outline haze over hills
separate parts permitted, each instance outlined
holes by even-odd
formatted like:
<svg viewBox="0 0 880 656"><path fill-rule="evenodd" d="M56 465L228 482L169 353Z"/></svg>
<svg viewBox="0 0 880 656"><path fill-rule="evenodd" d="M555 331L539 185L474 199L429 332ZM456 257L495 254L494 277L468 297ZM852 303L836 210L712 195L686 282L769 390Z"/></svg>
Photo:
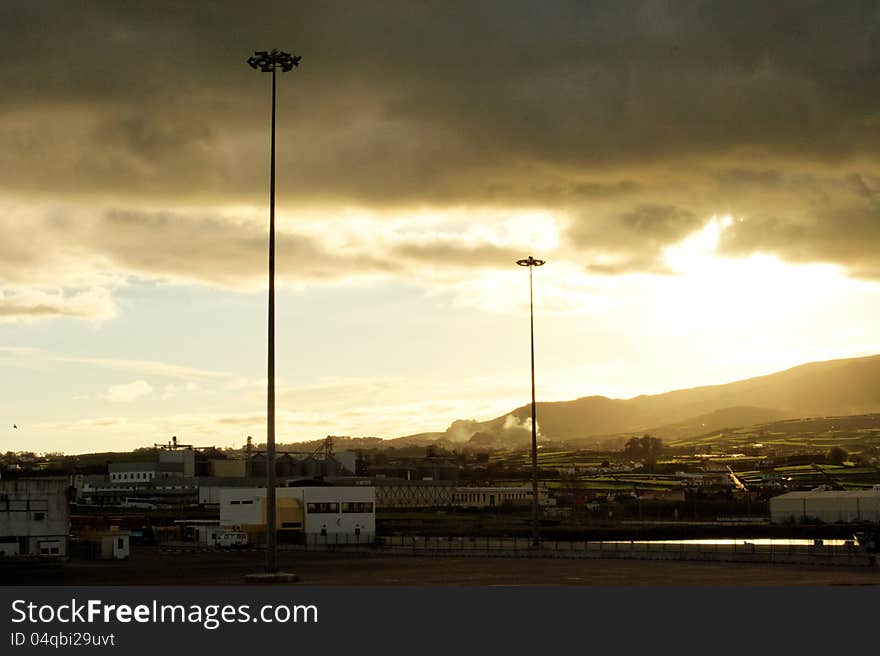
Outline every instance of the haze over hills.
<svg viewBox="0 0 880 656"><path fill-rule="evenodd" d="M795 418L865 414L880 412L880 355L866 357L808 363L780 372L725 384L699 387L625 399L612 399L602 396L589 396L570 401L538 403L538 423L541 435L547 440L598 442L603 438L630 433L648 432L662 438L682 437L703 434L713 430ZM402 442L439 440L485 446L515 445L530 439L530 404L488 421L457 420L444 433L429 433L397 439Z"/></svg>
<svg viewBox="0 0 880 656"><path fill-rule="evenodd" d="M647 432L667 440L703 436L713 431L809 417L836 417L880 413L880 355L809 363L783 371L725 384L705 386L625 399L590 396L568 401L538 403L538 421L541 439L569 442L572 447L590 447L617 448L630 435ZM335 437L337 449L423 448L433 443L452 448L464 446L475 448L522 447L531 442L530 405L526 404L487 421L456 420L444 431L420 433L391 439ZM295 450L318 448L324 440L286 445Z"/></svg>

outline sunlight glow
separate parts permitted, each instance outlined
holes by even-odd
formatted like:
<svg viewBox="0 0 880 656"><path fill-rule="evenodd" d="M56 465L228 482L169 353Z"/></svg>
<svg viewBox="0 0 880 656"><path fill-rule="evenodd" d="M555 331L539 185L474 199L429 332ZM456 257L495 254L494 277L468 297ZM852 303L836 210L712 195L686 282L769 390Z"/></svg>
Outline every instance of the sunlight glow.
<svg viewBox="0 0 880 656"><path fill-rule="evenodd" d="M756 322L776 325L814 313L826 302L831 302L853 289L853 283L837 267L818 264L802 265L788 264L773 256L758 254L742 259L723 258L714 255L721 232L730 223L714 219L703 231L667 251L667 261L680 274L668 280L658 280L655 285L655 301L665 308L672 323L685 331L701 332L712 329L720 331L752 327Z"/></svg>
<svg viewBox="0 0 880 656"><path fill-rule="evenodd" d="M733 223L733 218L727 215L722 217L712 217L703 228L678 244L667 249L665 255L666 263L675 271L681 273L693 272L712 263L722 232Z"/></svg>

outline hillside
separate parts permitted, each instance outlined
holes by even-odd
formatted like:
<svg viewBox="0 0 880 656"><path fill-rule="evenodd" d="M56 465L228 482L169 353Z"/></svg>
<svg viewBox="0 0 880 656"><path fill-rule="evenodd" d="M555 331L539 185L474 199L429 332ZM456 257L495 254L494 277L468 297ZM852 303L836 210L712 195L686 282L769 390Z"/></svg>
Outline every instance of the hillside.
<svg viewBox="0 0 880 656"><path fill-rule="evenodd" d="M699 387L625 399L612 399L601 396L585 397L570 401L537 403L538 422L541 434L545 439L581 441L630 433L647 432L666 438L680 438L720 429L796 418L868 414L880 411L880 355L866 357L809 363L776 373L720 385ZM459 420L453 423L442 436L451 442L468 442L476 433L481 444L487 445L493 436L498 444L514 444L529 440L530 405L525 405L488 421Z"/></svg>
<svg viewBox="0 0 880 656"><path fill-rule="evenodd" d="M834 447L842 448L849 454L876 456L880 451L880 414L867 414L793 419L711 431L702 435L671 439L666 442L670 447L700 449L704 447L719 447L721 451L738 452L749 452L759 448L764 452L778 455L811 453L826 453Z"/></svg>

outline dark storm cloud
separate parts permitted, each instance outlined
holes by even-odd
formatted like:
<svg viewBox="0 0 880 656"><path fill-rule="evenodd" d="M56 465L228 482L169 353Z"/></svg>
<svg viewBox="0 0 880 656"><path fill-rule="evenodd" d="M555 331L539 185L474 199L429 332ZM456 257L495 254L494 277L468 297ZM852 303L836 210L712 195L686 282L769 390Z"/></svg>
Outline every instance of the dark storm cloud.
<svg viewBox="0 0 880 656"><path fill-rule="evenodd" d="M855 276L880 280L880 177L854 174L814 188L812 201L797 207L782 207L761 211L734 224L724 232L719 246L722 253L736 255L758 252L773 253L793 262L825 262L844 265Z"/></svg>
<svg viewBox="0 0 880 656"><path fill-rule="evenodd" d="M106 316L108 299L96 299L82 291L92 288L111 288L123 283L127 276L240 288L265 284L267 239L265 222L204 212L116 210L65 212L58 210L0 217L0 257L8 250L16 257L0 258L0 278L14 291L5 296L0 287L0 315L59 315L82 316L96 311ZM466 245L453 236L403 232L378 235L354 232L340 236L342 245L327 245L318 234L293 233L280 221L276 236L277 268L281 282L311 283L340 281L366 275L415 277L444 269L506 268L521 254L520 250L498 246L486 241ZM64 294L66 287L78 292Z"/></svg>
<svg viewBox="0 0 880 656"><path fill-rule="evenodd" d="M588 269L598 273L610 274L643 271L658 273L669 272L661 259L664 249L684 239L704 225L705 221L689 211L675 206L645 205L602 219L590 218L573 221L568 232L569 239L578 250L605 256L598 261L588 264Z"/></svg>
<svg viewBox="0 0 880 656"><path fill-rule="evenodd" d="M117 211L103 213L86 231L76 225L68 235L94 258L102 256L110 257L121 270L148 277L168 277L212 284L234 286L244 283L262 283L265 276L267 241L265 225L233 220L227 217L192 216L163 212ZM368 273L388 273L395 269L394 263L358 252L347 254L333 253L312 237L278 230L276 238L279 275L283 278L295 274L297 281L337 280L352 276L355 272Z"/></svg>
<svg viewBox="0 0 880 656"><path fill-rule="evenodd" d="M590 260L595 271L656 270L660 251L716 212L747 216L725 240L726 253L770 250L787 257L832 260L863 273L880 267L853 247L873 234L874 204L837 188L851 171L876 176L880 127L880 8L874 2L687 2L406 2L261 3L259 10L239 3L67 2L6 3L0 22L0 190L16 196L108 196L136 202L243 203L263 202L267 164L268 76L247 69L243 61L252 50L279 45L304 56L301 68L282 77L279 88L279 201L363 205L378 209L398 205L484 204L555 208L571 217L569 245L583 251L600 245L606 257ZM184 260L134 252L123 235L105 238L142 268L187 267ZM411 257L419 247L411 244L400 256ZM818 199L813 177L828 197Z"/></svg>
<svg viewBox="0 0 880 656"><path fill-rule="evenodd" d="M249 280L263 285L267 241L264 224L231 220L227 217L188 216L159 212L111 211L101 216L86 234L72 237L79 243L87 245L94 257L104 254L114 259L117 265L127 271L155 277L168 276L230 286ZM397 274L412 275L420 268L506 268L521 255L521 249L497 246L491 243L464 244L459 240L444 236L400 235L385 239L349 237L346 251L330 249L313 236L279 231L276 240L279 274L292 280L305 281L338 280L366 274Z"/></svg>
<svg viewBox="0 0 880 656"><path fill-rule="evenodd" d="M509 269L511 264L522 257L522 248L496 246L488 243L469 245L448 239L442 240L435 239L427 242L414 242L398 244L391 251L392 257L413 263L429 263L436 266Z"/></svg>

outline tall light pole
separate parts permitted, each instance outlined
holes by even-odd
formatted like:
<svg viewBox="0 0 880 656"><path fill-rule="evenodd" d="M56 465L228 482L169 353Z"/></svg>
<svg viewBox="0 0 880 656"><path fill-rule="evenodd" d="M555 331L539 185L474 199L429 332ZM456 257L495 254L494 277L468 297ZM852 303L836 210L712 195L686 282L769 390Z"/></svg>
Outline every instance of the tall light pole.
<svg viewBox="0 0 880 656"><path fill-rule="evenodd" d="M299 64L301 56L293 56L289 53L274 49L270 51L257 51L246 61L253 69L272 74L271 138L270 157L270 212L269 237L268 334L267 411L266 506L266 571L271 574L277 572L277 555L275 469L275 365L274 330L275 317L274 296L275 256L275 123L276 109L276 71L280 68L282 72L287 72Z"/></svg>
<svg viewBox="0 0 880 656"><path fill-rule="evenodd" d="M537 474L537 435L535 385L534 325L533 299L532 268L544 265L546 261L533 258L531 254L527 259L521 259L516 262L517 265L529 268L530 316L531 371L531 414L532 442L531 451L532 467L533 517L532 536L533 546L537 547L540 543L539 534L539 508Z"/></svg>

